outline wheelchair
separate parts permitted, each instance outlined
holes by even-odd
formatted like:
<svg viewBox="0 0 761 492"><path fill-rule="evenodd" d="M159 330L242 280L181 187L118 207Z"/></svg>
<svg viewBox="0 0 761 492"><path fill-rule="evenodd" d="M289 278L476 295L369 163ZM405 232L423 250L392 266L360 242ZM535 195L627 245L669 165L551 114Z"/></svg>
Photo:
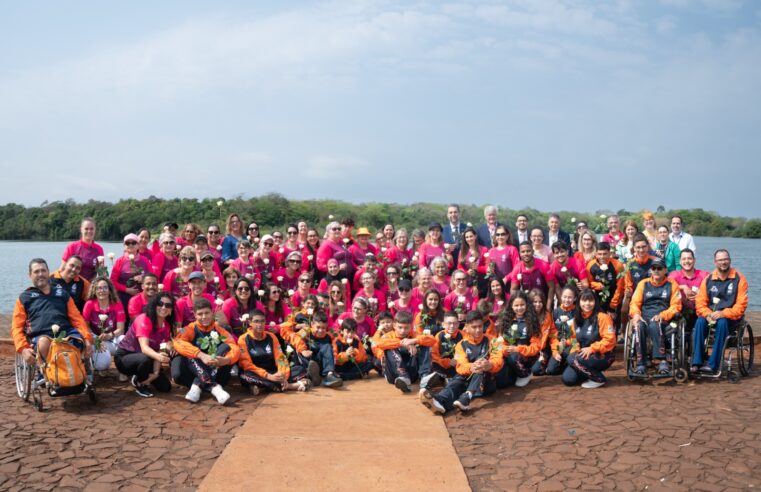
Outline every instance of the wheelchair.
<svg viewBox="0 0 761 492"><path fill-rule="evenodd" d="M754 337L751 325L743 317L734 327L730 326L724 345L724 353L719 365L715 374L708 374L699 372L690 374L690 378L701 379L719 379L725 374L730 383L737 383L740 376L746 377L750 375L754 364ZM707 353L703 355L705 361L710 353L708 349L713 347L715 330L712 326L708 331L704 346ZM689 368L692 347L691 343L688 348L689 354L685 361L685 368Z"/></svg>
<svg viewBox="0 0 761 492"><path fill-rule="evenodd" d="M627 379L631 381L666 378L671 378L677 382L682 383L688 380L688 371L685 367L685 322L683 318L677 317L664 327L665 342L667 353L671 361L669 373L661 374L653 371L648 367L643 375L636 373L637 361L637 347L639 343L639 333L631 320L627 323L624 338L624 349L623 353ZM650 354L652 350L652 342L648 336L647 341L646 354Z"/></svg>
<svg viewBox="0 0 761 492"><path fill-rule="evenodd" d="M49 383L45 374L45 363L38 354L34 364L29 364L18 351L15 356L15 376L17 393L20 398L25 401L32 399L32 403L35 409L41 412L44 410L43 398L43 388L47 388L47 392L50 397L55 397L68 396L71 394L86 394L89 398L90 402L94 404L98 401L93 383L94 375L94 367L90 357L81 357L85 368L86 377L82 390L75 393L65 392L61 394L55 394L52 387Z"/></svg>

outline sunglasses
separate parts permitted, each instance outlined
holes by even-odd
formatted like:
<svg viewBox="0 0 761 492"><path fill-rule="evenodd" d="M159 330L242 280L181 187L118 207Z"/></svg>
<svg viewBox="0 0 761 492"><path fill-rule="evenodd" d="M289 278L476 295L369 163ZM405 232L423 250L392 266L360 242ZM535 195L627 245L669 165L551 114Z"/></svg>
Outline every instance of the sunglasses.
<svg viewBox="0 0 761 492"><path fill-rule="evenodd" d="M238 287L236 290L236 291L241 292L250 292L250 288L246 287Z"/></svg>
<svg viewBox="0 0 761 492"><path fill-rule="evenodd" d="M273 235L273 238L276 239L282 239L283 236L281 235Z"/></svg>
<svg viewBox="0 0 761 492"><path fill-rule="evenodd" d="M455 278L454 281L457 282L463 282L467 279L463 278Z"/></svg>
<svg viewBox="0 0 761 492"><path fill-rule="evenodd" d="M180 260L188 262L192 261L195 261L195 257L189 256L184 256L180 258L182 259Z"/></svg>
<svg viewBox="0 0 761 492"><path fill-rule="evenodd" d="M265 242L264 245L269 247L273 247L274 245L274 243L270 242Z"/></svg>
<svg viewBox="0 0 761 492"><path fill-rule="evenodd" d="M259 227L257 226L251 226L247 229L250 230L259 230Z"/></svg>
<svg viewBox="0 0 761 492"><path fill-rule="evenodd" d="M307 279L299 279L299 282L302 283L309 283L310 279L306 278Z"/></svg>
<svg viewBox="0 0 761 492"><path fill-rule="evenodd" d="M386 272L386 275L389 276L397 276L398 274L398 273L394 271L393 271Z"/></svg>
<svg viewBox="0 0 761 492"><path fill-rule="evenodd" d="M331 294L340 295L341 293L341 291L334 290L336 291L331 291Z"/></svg>
<svg viewBox="0 0 761 492"><path fill-rule="evenodd" d="M173 304L170 302L158 302L157 305L157 307L171 309L173 308Z"/></svg>
<svg viewBox="0 0 761 492"><path fill-rule="evenodd" d="M505 233L496 233L495 236L498 237L504 237L508 235Z"/></svg>
<svg viewBox="0 0 761 492"><path fill-rule="evenodd" d="M291 235L296 235L299 233L296 231L289 231L286 233L290 236Z"/></svg>
<svg viewBox="0 0 761 492"><path fill-rule="evenodd" d="M409 292L412 290L408 288L399 288L398 290L401 292Z"/></svg>
<svg viewBox="0 0 761 492"><path fill-rule="evenodd" d="M329 230L333 231L341 231L341 227L334 227Z"/></svg>
<svg viewBox="0 0 761 492"><path fill-rule="evenodd" d="M207 232L209 233L207 234L211 235L216 234L220 234L220 231L211 230Z"/></svg>
<svg viewBox="0 0 761 492"><path fill-rule="evenodd" d="M651 270L665 270L665 268L661 266L653 266L652 265Z"/></svg>
<svg viewBox="0 0 761 492"><path fill-rule="evenodd" d="M202 259L201 258L201 262L212 262L214 260L213 257L206 257Z"/></svg>
<svg viewBox="0 0 761 492"><path fill-rule="evenodd" d="M125 245L129 246L133 246L137 244L137 242L135 241L128 241L124 243Z"/></svg>
<svg viewBox="0 0 761 492"><path fill-rule="evenodd" d="M300 264L302 263L301 260L288 260L289 263Z"/></svg>

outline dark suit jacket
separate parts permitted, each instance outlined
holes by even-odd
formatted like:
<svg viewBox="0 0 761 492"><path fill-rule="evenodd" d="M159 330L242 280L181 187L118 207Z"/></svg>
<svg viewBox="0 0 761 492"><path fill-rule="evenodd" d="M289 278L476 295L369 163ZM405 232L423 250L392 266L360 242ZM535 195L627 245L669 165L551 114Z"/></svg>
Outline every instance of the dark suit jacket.
<svg viewBox="0 0 761 492"><path fill-rule="evenodd" d="M518 232L516 228L511 228L511 232L513 239L513 243L516 248L518 248L520 243L519 237L518 236ZM531 227L529 227L526 232L527 235L526 240L529 240L530 230L531 232Z"/></svg>
<svg viewBox="0 0 761 492"><path fill-rule="evenodd" d="M459 256L460 244L462 240L462 234L467 227L467 225L461 222L458 227L459 231L459 236L456 240L453 236L450 223L447 221L442 224L443 229L442 234L445 243L452 244L456 245L454 250L452 254L455 262L455 266L457 266Z"/></svg>
<svg viewBox="0 0 761 492"><path fill-rule="evenodd" d="M489 231L488 225L485 223L476 227L476 232L479 245L484 246L490 249L493 246L492 243L491 235ZM504 224L497 222L495 227L504 226Z"/></svg>
<svg viewBox="0 0 761 492"><path fill-rule="evenodd" d="M571 243L571 239L569 234L561 229L558 232L558 240L565 242L568 246L570 252ZM545 230L544 233L545 238L544 239L544 244L551 246L549 243L549 231Z"/></svg>

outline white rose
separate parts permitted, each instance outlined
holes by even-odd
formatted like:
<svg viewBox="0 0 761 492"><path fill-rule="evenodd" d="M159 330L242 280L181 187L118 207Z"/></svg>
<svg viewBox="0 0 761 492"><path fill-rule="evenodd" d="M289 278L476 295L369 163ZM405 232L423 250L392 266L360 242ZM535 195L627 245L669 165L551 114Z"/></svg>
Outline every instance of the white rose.
<svg viewBox="0 0 761 492"><path fill-rule="evenodd" d="M129 254L128 257L128 259L132 261L133 260L135 259L135 255L133 254Z"/></svg>
<svg viewBox="0 0 761 492"><path fill-rule="evenodd" d="M249 315L248 313L244 313L240 318L240 321L244 323L248 321L249 317Z"/></svg>
<svg viewBox="0 0 761 492"><path fill-rule="evenodd" d="M260 242L260 238L259 237L255 237L254 239L254 243L258 243Z"/></svg>
<svg viewBox="0 0 761 492"><path fill-rule="evenodd" d="M387 248L386 247L382 247L381 250L382 252L386 252Z"/></svg>
<svg viewBox="0 0 761 492"><path fill-rule="evenodd" d="M445 249L449 249L451 246L451 244L447 243L444 244Z"/></svg>
<svg viewBox="0 0 761 492"><path fill-rule="evenodd" d="M210 332L210 337L215 341L219 340L219 334L216 330Z"/></svg>
<svg viewBox="0 0 761 492"><path fill-rule="evenodd" d="M599 266L600 270L604 272L608 270L608 264L603 264Z"/></svg>
<svg viewBox="0 0 761 492"><path fill-rule="evenodd" d="M222 245L220 244L216 246L216 248L218 251L222 251Z"/></svg>
<svg viewBox="0 0 761 492"><path fill-rule="evenodd" d="M99 314L98 317L101 322L104 323L108 320L108 315L104 314Z"/></svg>
<svg viewBox="0 0 761 492"><path fill-rule="evenodd" d="M339 301L339 302L336 303L337 307L339 307L339 308L344 306L345 305L344 303Z"/></svg>
<svg viewBox="0 0 761 492"><path fill-rule="evenodd" d="M303 243L299 243L298 246L299 249L303 249L304 248L304 244Z"/></svg>
<svg viewBox="0 0 761 492"><path fill-rule="evenodd" d="M308 316L312 316L314 313L314 309L312 308L308 308L307 310L307 314Z"/></svg>
<svg viewBox="0 0 761 492"><path fill-rule="evenodd" d="M348 239L350 238L343 238L343 242L346 244L348 244L350 240Z"/></svg>
<svg viewBox="0 0 761 492"><path fill-rule="evenodd" d="M388 308L391 309L394 307L394 303L392 302L388 302Z"/></svg>
<svg viewBox="0 0 761 492"><path fill-rule="evenodd" d="M721 301L721 299L717 297L713 297L712 299L712 303L716 305L717 303L718 305Z"/></svg>
<svg viewBox="0 0 761 492"><path fill-rule="evenodd" d="M109 260L113 260L115 256L116 255L112 252L109 252L107 256L108 256Z"/></svg>
<svg viewBox="0 0 761 492"><path fill-rule="evenodd" d="M260 290L257 291L257 295L260 297L263 297L265 295L265 291L260 289Z"/></svg>
<svg viewBox="0 0 761 492"><path fill-rule="evenodd" d="M163 291L164 287L165 286L161 283L159 283L158 286L158 291Z"/></svg>
<svg viewBox="0 0 761 492"><path fill-rule="evenodd" d="M484 254L485 259L486 258L489 258L490 254L488 252Z"/></svg>
<svg viewBox="0 0 761 492"><path fill-rule="evenodd" d="M218 276L215 276L214 279L214 283L218 284L220 280Z"/></svg>
<svg viewBox="0 0 761 492"><path fill-rule="evenodd" d="M495 339L495 343L498 345L502 345L504 338L503 337L499 337Z"/></svg>
<svg viewBox="0 0 761 492"><path fill-rule="evenodd" d="M599 217L602 219L606 219L607 217L607 215L603 214L602 213Z"/></svg>
<svg viewBox="0 0 761 492"><path fill-rule="evenodd" d="M512 324L511 327L511 331L514 333L518 331L518 325L516 324Z"/></svg>
<svg viewBox="0 0 761 492"><path fill-rule="evenodd" d="M431 333L430 329L427 328L423 330L423 334L426 335L430 335Z"/></svg>
<svg viewBox="0 0 761 492"><path fill-rule="evenodd" d="M348 282L349 281L345 278L343 278L342 280L341 278L341 283L343 284L347 284Z"/></svg>
<svg viewBox="0 0 761 492"><path fill-rule="evenodd" d="M422 303L418 305L418 310L421 311L422 311L424 307Z"/></svg>
<svg viewBox="0 0 761 492"><path fill-rule="evenodd" d="M328 219L331 220L335 219L334 218L334 216L332 215L328 215Z"/></svg>
<svg viewBox="0 0 761 492"><path fill-rule="evenodd" d="M444 336L447 340L451 339L451 334L449 333L445 333Z"/></svg>
<svg viewBox="0 0 761 492"><path fill-rule="evenodd" d="M460 303L464 303L466 301L466 297L464 296L458 296L458 302Z"/></svg>
<svg viewBox="0 0 761 492"><path fill-rule="evenodd" d="M277 326L275 325L277 324L273 321L271 321L269 325L271 327Z"/></svg>
<svg viewBox="0 0 761 492"><path fill-rule="evenodd" d="M566 323L569 319L570 318L566 315L563 315L559 318L562 323Z"/></svg>
<svg viewBox="0 0 761 492"><path fill-rule="evenodd" d="M182 249L182 246L179 244L176 245L176 250L178 251Z"/></svg>
<svg viewBox="0 0 761 492"><path fill-rule="evenodd" d="M475 256L471 256L470 258L469 256L469 261L471 264L475 262L476 261L476 257Z"/></svg>
<svg viewBox="0 0 761 492"><path fill-rule="evenodd" d="M283 254L284 252L284 248L280 247L282 248L278 248L280 249L278 250L280 254Z"/></svg>
<svg viewBox="0 0 761 492"><path fill-rule="evenodd" d="M504 305L504 301L503 300L499 300L501 301L498 301L498 305L500 306Z"/></svg>
<svg viewBox="0 0 761 492"><path fill-rule="evenodd" d="M271 262L270 261L269 258L264 258L263 261L264 264L267 265Z"/></svg>
<svg viewBox="0 0 761 492"><path fill-rule="evenodd" d="M312 259L313 261L313 255L308 255L307 259L311 261Z"/></svg>
<svg viewBox="0 0 761 492"><path fill-rule="evenodd" d="M98 256L97 259L98 263L103 263L105 258L103 257L105 256Z"/></svg>
<svg viewBox="0 0 761 492"><path fill-rule="evenodd" d="M416 260L417 259L419 255L418 252L415 252L413 255L413 260Z"/></svg>
<svg viewBox="0 0 761 492"><path fill-rule="evenodd" d="M518 281L521 281L522 279L522 274L520 273L518 273L516 277Z"/></svg>
<svg viewBox="0 0 761 492"><path fill-rule="evenodd" d="M178 268L176 268L173 270L175 274L179 274L180 273L180 269Z"/></svg>
<svg viewBox="0 0 761 492"><path fill-rule="evenodd" d="M167 343L165 342L161 342L160 345L160 351L166 351L167 349Z"/></svg>
<svg viewBox="0 0 761 492"><path fill-rule="evenodd" d="M57 324L53 324L51 327L52 333L55 335L59 332L60 328L61 327Z"/></svg>
<svg viewBox="0 0 761 492"><path fill-rule="evenodd" d="M294 295L294 291L293 289L289 289L288 292L288 296L290 297Z"/></svg>
<svg viewBox="0 0 761 492"><path fill-rule="evenodd" d="M563 273L566 273L568 271L567 267L563 266L561 269L562 274Z"/></svg>
<svg viewBox="0 0 761 492"><path fill-rule="evenodd" d="M253 280L254 278L254 274L252 273L249 273L245 274L245 277L250 280Z"/></svg>
<svg viewBox="0 0 761 492"><path fill-rule="evenodd" d="M573 217L570 219L571 223L575 223L576 221L576 217Z"/></svg>
<svg viewBox="0 0 761 492"><path fill-rule="evenodd" d="M283 276L278 276L277 279L278 282L282 282L283 280Z"/></svg>
<svg viewBox="0 0 761 492"><path fill-rule="evenodd" d="M223 204L224 203L223 200L218 200L216 203L218 207L221 207Z"/></svg>
<svg viewBox="0 0 761 492"><path fill-rule="evenodd" d="M695 286L694 285L691 289L693 293L694 291L696 294L699 290L699 287Z"/></svg>
<svg viewBox="0 0 761 492"><path fill-rule="evenodd" d="M215 304L218 306L222 306L224 302L221 298L216 298L215 300Z"/></svg>
<svg viewBox="0 0 761 492"><path fill-rule="evenodd" d="M377 304L378 300L375 298L370 298L368 299L370 303L371 304Z"/></svg>
<svg viewBox="0 0 761 492"><path fill-rule="evenodd" d="M472 227L472 223L468 222L466 225L468 226L466 227Z"/></svg>
<svg viewBox="0 0 761 492"><path fill-rule="evenodd" d="M286 353L290 355L291 354L292 354L294 350L291 345L287 345L286 349Z"/></svg>

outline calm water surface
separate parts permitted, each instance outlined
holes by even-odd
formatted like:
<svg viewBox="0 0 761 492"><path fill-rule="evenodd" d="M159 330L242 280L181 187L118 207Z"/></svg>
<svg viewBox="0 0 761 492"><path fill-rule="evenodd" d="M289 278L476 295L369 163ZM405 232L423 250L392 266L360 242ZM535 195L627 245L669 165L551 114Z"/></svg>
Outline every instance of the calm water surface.
<svg viewBox="0 0 761 492"><path fill-rule="evenodd" d="M27 274L28 261L32 258L39 257L46 259L53 270L60 266L62 253L68 242L46 242L0 241L0 257L4 260L0 265L0 313L12 313L14 303L20 292L30 284ZM718 238L708 237L697 237L696 241L697 249L697 268L709 271L713 270L712 254L717 248L725 248L730 251L733 266L745 274L749 284L749 309L761 310L761 239ZM122 254L123 247L121 243L100 242L106 254L113 251L118 256Z"/></svg>

